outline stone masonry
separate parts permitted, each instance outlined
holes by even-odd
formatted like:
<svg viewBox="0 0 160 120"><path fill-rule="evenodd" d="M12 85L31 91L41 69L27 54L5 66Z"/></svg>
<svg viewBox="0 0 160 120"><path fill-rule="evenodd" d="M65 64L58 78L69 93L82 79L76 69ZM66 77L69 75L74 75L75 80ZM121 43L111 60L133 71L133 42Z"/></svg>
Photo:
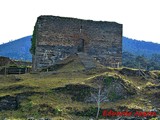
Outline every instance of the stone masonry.
<svg viewBox="0 0 160 120"><path fill-rule="evenodd" d="M54 65L60 61L64 60L68 57L75 54L79 54L82 56L88 56L101 64L106 66L115 67L121 65L122 61L122 24L119 24L115 22L98 21L86 20L71 18L60 17L54 16L40 16L37 20L34 31L36 44L35 45L35 52L33 55L33 70L36 71ZM84 53L86 55L81 55Z"/></svg>

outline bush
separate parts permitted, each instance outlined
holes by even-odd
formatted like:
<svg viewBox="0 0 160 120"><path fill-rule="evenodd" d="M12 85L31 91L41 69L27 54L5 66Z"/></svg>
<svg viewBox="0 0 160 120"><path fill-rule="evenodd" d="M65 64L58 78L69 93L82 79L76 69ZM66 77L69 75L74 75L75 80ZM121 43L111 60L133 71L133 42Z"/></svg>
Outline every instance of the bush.
<svg viewBox="0 0 160 120"><path fill-rule="evenodd" d="M30 50L31 54L35 55L36 43L36 24L34 27L33 34L31 40L31 46Z"/></svg>

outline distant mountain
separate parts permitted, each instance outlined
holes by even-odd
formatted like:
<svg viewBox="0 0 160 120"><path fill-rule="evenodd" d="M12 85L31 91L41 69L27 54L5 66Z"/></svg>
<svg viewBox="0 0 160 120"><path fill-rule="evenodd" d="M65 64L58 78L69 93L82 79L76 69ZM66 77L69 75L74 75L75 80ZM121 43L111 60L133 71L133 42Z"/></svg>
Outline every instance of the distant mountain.
<svg viewBox="0 0 160 120"><path fill-rule="evenodd" d="M3 44L0 45L0 56L3 56L8 57L12 59L19 60L31 61L32 57L29 50L31 45L31 36L27 36L22 38Z"/></svg>
<svg viewBox="0 0 160 120"><path fill-rule="evenodd" d="M124 37L123 38L123 52L128 52L138 56L138 55L142 55L148 58L149 57L150 57L154 54L160 54L160 44L150 42L140 41Z"/></svg>
<svg viewBox="0 0 160 120"><path fill-rule="evenodd" d="M31 44L31 37L33 36L28 36L21 38L14 41L13 41L3 44L0 45L0 56L4 56L8 57L12 59L16 59L20 60L20 59L28 61L31 61L32 57L30 51L29 51ZM123 52L128 52L133 54L134 55L142 55L146 57L151 57L153 53L154 54L160 54L160 44L158 44L150 42L141 41L135 40L125 37L123 37Z"/></svg>

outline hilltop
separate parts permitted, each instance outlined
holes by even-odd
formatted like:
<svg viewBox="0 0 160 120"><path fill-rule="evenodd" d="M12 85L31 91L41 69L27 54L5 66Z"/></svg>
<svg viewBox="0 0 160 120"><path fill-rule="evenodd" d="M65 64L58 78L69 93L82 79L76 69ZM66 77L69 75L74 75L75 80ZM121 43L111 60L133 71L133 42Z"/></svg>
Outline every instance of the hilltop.
<svg viewBox="0 0 160 120"><path fill-rule="evenodd" d="M27 36L13 41L11 41L7 43L1 44L0 47L0 56L3 56L8 57L12 59L18 60L31 61L32 57L29 50L31 46L31 37L33 36Z"/></svg>

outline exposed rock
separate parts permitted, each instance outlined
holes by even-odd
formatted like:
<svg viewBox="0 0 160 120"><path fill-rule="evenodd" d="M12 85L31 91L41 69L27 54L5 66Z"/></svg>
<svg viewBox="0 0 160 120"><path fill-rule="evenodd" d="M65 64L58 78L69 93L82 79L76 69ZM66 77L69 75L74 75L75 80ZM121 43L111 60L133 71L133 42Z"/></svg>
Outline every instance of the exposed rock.
<svg viewBox="0 0 160 120"><path fill-rule="evenodd" d="M7 95L9 96L0 97L0 111L5 110L17 110L19 107L21 101L25 99L27 99L27 97L32 95L35 94L43 94L39 92L23 92L25 93L20 93L15 95L15 97L11 96Z"/></svg>
<svg viewBox="0 0 160 120"><path fill-rule="evenodd" d="M69 84L64 87L61 87L53 89L55 91L61 93L72 95L71 99L74 100L83 102L85 100L86 96L89 96L90 95L90 91L96 89L87 85L75 84Z"/></svg>
<svg viewBox="0 0 160 120"><path fill-rule="evenodd" d="M0 111L5 110L14 110L18 109L19 105L19 103L17 97L7 96L3 97L0 97Z"/></svg>

